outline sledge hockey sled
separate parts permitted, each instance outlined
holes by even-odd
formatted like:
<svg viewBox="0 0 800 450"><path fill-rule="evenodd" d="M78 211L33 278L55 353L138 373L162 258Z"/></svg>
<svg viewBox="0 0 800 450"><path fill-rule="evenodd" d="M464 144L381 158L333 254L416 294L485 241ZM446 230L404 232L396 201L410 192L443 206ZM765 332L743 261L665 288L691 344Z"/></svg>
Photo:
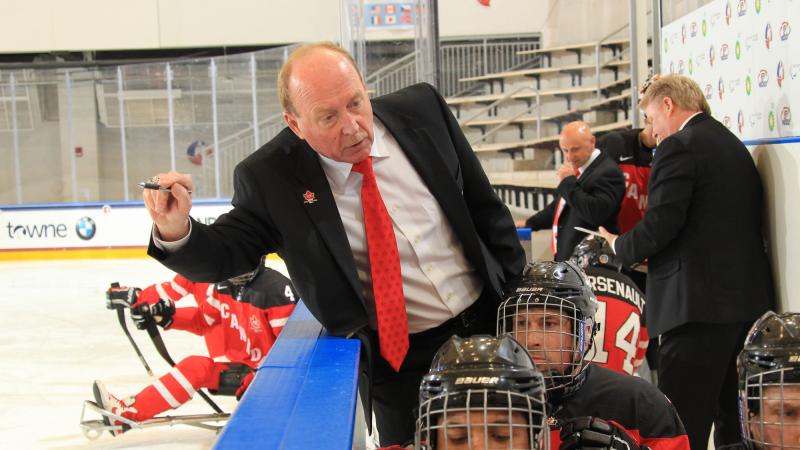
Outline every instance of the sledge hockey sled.
<svg viewBox="0 0 800 450"><path fill-rule="evenodd" d="M93 401L86 400L83 405L80 426L85 437L92 440L97 439L105 430L113 434L119 434L130 429L141 429L162 426L185 425L220 432L224 426L224 422L229 419L230 414L226 413L198 414L193 415L163 416L158 416L151 419L139 422L126 418L103 409ZM91 420L86 418L87 408L101 416L101 418ZM118 421L122 425L112 425Z"/></svg>

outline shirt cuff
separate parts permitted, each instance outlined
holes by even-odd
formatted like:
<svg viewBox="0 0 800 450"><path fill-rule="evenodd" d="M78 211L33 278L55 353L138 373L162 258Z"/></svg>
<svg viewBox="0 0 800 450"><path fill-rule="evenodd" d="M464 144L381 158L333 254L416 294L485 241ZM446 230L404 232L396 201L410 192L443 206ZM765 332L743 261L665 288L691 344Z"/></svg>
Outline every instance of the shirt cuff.
<svg viewBox="0 0 800 450"><path fill-rule="evenodd" d="M152 227L152 238L155 246L166 253L174 253L181 249L187 243L192 230L192 225L191 220L188 221L189 229L187 235L180 239L175 241L166 241L162 240L157 228L154 223Z"/></svg>
<svg viewBox="0 0 800 450"><path fill-rule="evenodd" d="M614 237L610 243L610 246L612 250L615 255L617 254L617 252L615 248L615 243L618 237L619 236L615 237Z"/></svg>

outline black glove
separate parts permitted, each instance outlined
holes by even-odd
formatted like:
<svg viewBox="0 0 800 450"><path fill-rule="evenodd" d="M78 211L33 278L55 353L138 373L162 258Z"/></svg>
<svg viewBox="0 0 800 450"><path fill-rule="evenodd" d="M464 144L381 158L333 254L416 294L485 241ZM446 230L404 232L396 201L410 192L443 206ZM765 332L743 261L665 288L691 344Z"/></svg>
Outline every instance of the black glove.
<svg viewBox="0 0 800 450"><path fill-rule="evenodd" d="M131 309L131 318L138 329L143 330L147 329L148 322L153 321L158 325L165 329L169 328L172 324L175 311L175 306L173 301L169 299L160 299L152 305L144 303Z"/></svg>
<svg viewBox="0 0 800 450"><path fill-rule="evenodd" d="M117 307L125 307L129 308L137 302L141 289L137 288L122 287L117 283L112 283L110 287L106 292L106 300L107 298L106 307L109 309L113 309Z"/></svg>
<svg viewBox="0 0 800 450"><path fill-rule="evenodd" d="M626 450L650 450L645 446L637 443L622 429L612 423L597 417L586 416L564 420L561 427L560 436L561 441L560 450L598 450L603 449Z"/></svg>

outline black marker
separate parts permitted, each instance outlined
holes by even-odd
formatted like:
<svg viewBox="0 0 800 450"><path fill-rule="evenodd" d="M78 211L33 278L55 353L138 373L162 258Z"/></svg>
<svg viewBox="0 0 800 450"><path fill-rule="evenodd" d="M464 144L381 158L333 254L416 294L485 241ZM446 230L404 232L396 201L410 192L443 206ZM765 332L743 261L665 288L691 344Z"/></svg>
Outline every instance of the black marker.
<svg viewBox="0 0 800 450"><path fill-rule="evenodd" d="M140 188L145 189L157 190L163 192L171 192L170 188L161 187L158 183L146 181L147 182L139 182L138 185ZM187 190L188 194L192 194L192 190Z"/></svg>

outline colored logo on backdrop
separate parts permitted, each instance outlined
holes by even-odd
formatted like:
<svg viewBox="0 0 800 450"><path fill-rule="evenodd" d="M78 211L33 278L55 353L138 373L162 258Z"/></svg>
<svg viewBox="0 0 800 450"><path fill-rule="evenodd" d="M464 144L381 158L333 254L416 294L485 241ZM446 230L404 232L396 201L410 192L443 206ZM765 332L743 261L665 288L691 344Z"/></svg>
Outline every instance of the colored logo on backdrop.
<svg viewBox="0 0 800 450"><path fill-rule="evenodd" d="M752 84L750 76L748 75L746 78L745 82L745 86L746 94L749 96L751 92L752 88Z"/></svg>
<svg viewBox="0 0 800 450"><path fill-rule="evenodd" d="M674 68L674 61L670 61L669 68L669 73L675 73Z"/></svg>
<svg viewBox="0 0 800 450"><path fill-rule="evenodd" d="M791 32L791 28L788 22L787 21L783 21L779 29L779 34L781 41L786 41L788 38Z"/></svg>
<svg viewBox="0 0 800 450"><path fill-rule="evenodd" d="M761 8L762 4L762 1L760 0L755 0L755 9L757 13L760 13Z"/></svg>
<svg viewBox="0 0 800 450"><path fill-rule="evenodd" d="M767 86L768 85L769 77L768 72L764 69L763 69L759 71L757 78L758 86L763 88Z"/></svg>
<svg viewBox="0 0 800 450"><path fill-rule="evenodd" d="M771 24L769 22L766 24L764 36L765 41L765 45L767 49L770 49L770 46L773 39L772 30Z"/></svg>
<svg viewBox="0 0 800 450"><path fill-rule="evenodd" d="M769 130L772 131L774 130L775 124L775 117L774 112L770 111L768 117L768 122Z"/></svg>
<svg viewBox="0 0 800 450"><path fill-rule="evenodd" d="M715 52L714 45L712 44L709 49L709 54L708 52L709 58L709 63L712 68L714 66L715 58Z"/></svg>
<svg viewBox="0 0 800 450"><path fill-rule="evenodd" d="M726 115L725 117L724 115L722 122L725 127L729 129L730 129L731 125L731 120L730 116Z"/></svg>
<svg viewBox="0 0 800 450"><path fill-rule="evenodd" d="M781 114L781 122L784 126L788 126L791 125L791 112L790 107L787 106L782 109Z"/></svg>
<svg viewBox="0 0 800 450"><path fill-rule="evenodd" d="M718 83L718 94L720 101L722 101L725 90L724 86L724 82L722 77L720 77Z"/></svg>
<svg viewBox="0 0 800 450"><path fill-rule="evenodd" d="M732 15L732 8L730 2L727 2L725 8L725 20L727 25L730 25L730 23Z"/></svg>
<svg viewBox="0 0 800 450"><path fill-rule="evenodd" d="M722 44L720 50L720 59L723 60L727 60L729 56L729 48L728 44Z"/></svg>
<svg viewBox="0 0 800 450"><path fill-rule="evenodd" d="M663 44L664 52L666 53L668 50L668 40L665 36Z"/></svg>
<svg viewBox="0 0 800 450"><path fill-rule="evenodd" d="M693 73L693 60L690 58L688 61L688 71L690 75Z"/></svg>
<svg viewBox="0 0 800 450"><path fill-rule="evenodd" d="M681 43L684 44L685 44L686 38L686 34L687 34L686 30L686 26L687 25L683 24L681 30Z"/></svg>
<svg viewBox="0 0 800 450"><path fill-rule="evenodd" d="M684 60L680 59L678 63L678 74L683 74L685 69Z"/></svg>
<svg viewBox="0 0 800 450"><path fill-rule="evenodd" d="M710 100L713 96L713 88L711 84L707 84L705 88L705 97Z"/></svg>
<svg viewBox="0 0 800 450"><path fill-rule="evenodd" d="M784 68L782 61L779 61L777 66L776 73L776 81L779 88L782 87L782 83L785 77L785 73Z"/></svg>
<svg viewBox="0 0 800 450"><path fill-rule="evenodd" d="M701 28L702 34L705 37L707 34L707 29L708 31L707 25L707 21L704 19L703 19Z"/></svg>
<svg viewBox="0 0 800 450"><path fill-rule="evenodd" d="M698 29L697 28L697 24L696 22L692 22L690 28L690 33L691 37L696 37Z"/></svg>
<svg viewBox="0 0 800 450"><path fill-rule="evenodd" d="M742 17L742 16L746 15L747 11L747 4L746 0L739 0L738 3L737 8L737 12L738 16Z"/></svg>
<svg viewBox="0 0 800 450"><path fill-rule="evenodd" d="M87 216L83 216L77 221L75 229L77 234L80 239L85 240L90 240L95 236L96 232L96 225L93 219Z"/></svg>
<svg viewBox="0 0 800 450"><path fill-rule="evenodd" d="M737 119L738 129L740 135L743 131L745 123L744 115L742 110L739 110Z"/></svg>
<svg viewBox="0 0 800 450"><path fill-rule="evenodd" d="M735 46L735 55L737 60L739 60L741 56L741 46L740 41L737 40Z"/></svg>

